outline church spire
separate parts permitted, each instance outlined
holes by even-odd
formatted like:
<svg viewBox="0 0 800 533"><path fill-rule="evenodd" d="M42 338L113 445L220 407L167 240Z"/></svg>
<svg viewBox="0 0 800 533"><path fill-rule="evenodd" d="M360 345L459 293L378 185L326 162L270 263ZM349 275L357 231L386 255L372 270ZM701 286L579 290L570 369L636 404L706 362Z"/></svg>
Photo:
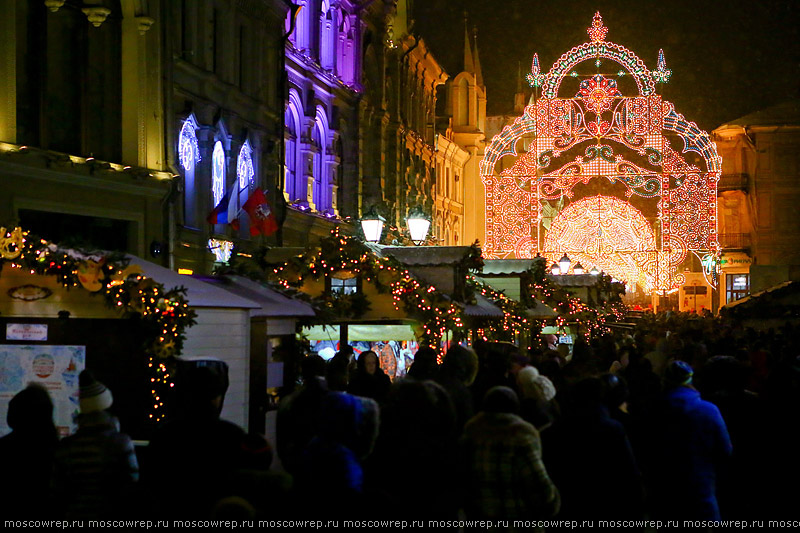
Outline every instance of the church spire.
<svg viewBox="0 0 800 533"><path fill-rule="evenodd" d="M471 73L475 73L475 65L473 59L472 50L470 44L469 34L468 29L467 12L464 11L465 36L464 55L464 71Z"/></svg>
<svg viewBox="0 0 800 533"><path fill-rule="evenodd" d="M484 85L480 63L478 51L477 38L477 26L473 26L474 46L474 64L476 83L477 87L481 87Z"/></svg>

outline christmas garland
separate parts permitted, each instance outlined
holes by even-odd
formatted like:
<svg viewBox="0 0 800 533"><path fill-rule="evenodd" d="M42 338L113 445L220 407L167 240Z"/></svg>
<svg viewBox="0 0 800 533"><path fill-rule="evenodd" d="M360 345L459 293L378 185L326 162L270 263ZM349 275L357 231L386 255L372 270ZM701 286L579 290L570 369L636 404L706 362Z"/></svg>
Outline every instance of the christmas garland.
<svg viewBox="0 0 800 533"><path fill-rule="evenodd" d="M43 239L39 239L18 227L9 231L4 226L0 230L0 273L6 265L28 271L32 274L55 276L58 282L68 289L80 286L93 294L101 295L108 306L118 311L122 318L133 318L141 321L145 330L144 350L149 359L151 394L153 402L153 412L148 416L157 423L164 418L164 408L163 397L173 384L166 362L169 357L180 355L186 336L186 329L195 324L196 311L189 309L186 297L186 289L182 287L166 290L162 284L141 274L141 269L121 254L88 253L69 249L63 249Z"/></svg>
<svg viewBox="0 0 800 533"><path fill-rule="evenodd" d="M429 285L421 283L395 259L378 255L360 239L342 234L337 227L315 247L309 247L301 255L283 263L272 265L267 271L267 279L276 283L286 291L297 291L309 279L317 280L340 271L346 271L373 283L380 293L391 293L395 309L403 309L407 316L420 324L420 344L437 346L447 331L457 332L463 330L462 307ZM327 293L309 300L318 312L315 322L332 323L343 318L358 318L369 310L368 303L362 294L340 295Z"/></svg>
<svg viewBox="0 0 800 533"><path fill-rule="evenodd" d="M498 341L515 342L518 335L524 331L540 330L543 321L529 318L526 305L519 301L506 297L504 293L496 290L472 276L467 276L467 284L474 292L479 292L497 306L504 314L503 319L480 319L480 324L474 324L474 329L477 335L484 341Z"/></svg>
<svg viewBox="0 0 800 533"><path fill-rule="evenodd" d="M556 283L547 275L544 257L534 261L528 272L530 281L528 289L528 293L553 309L556 313L555 321L558 328L563 330L570 324L580 324L585 327L584 334L587 340L591 337L593 333L602 334L611 331L605 324L622 320L627 308L620 298L625 291L623 284L613 283L611 277L603 273L598 274L597 286L600 300L595 303L591 297L585 302L569 293L564 287Z"/></svg>

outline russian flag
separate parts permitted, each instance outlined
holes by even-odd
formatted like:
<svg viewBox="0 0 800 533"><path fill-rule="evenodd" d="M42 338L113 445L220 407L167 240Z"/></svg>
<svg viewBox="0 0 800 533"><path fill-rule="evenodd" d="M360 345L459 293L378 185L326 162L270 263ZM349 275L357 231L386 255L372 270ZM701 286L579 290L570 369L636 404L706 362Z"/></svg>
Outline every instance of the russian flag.
<svg viewBox="0 0 800 533"><path fill-rule="evenodd" d="M228 206L231 194L231 189L228 189L223 197L217 205L207 217L208 224L225 224L230 223L229 216Z"/></svg>

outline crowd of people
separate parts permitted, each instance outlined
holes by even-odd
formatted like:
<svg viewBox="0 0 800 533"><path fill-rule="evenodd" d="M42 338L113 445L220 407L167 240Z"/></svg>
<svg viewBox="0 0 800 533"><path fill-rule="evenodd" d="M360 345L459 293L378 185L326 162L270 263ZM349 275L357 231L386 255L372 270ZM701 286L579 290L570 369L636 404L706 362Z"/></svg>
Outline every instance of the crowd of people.
<svg viewBox="0 0 800 533"><path fill-rule="evenodd" d="M183 378L176 414L138 455L108 413L111 393L86 372L80 376L81 411L77 433L59 442L52 425L52 406L45 390L31 385L12 400L7 417L13 432L0 440L0 460L17 488L8 508L29 516L42 515L42 503L28 496L46 488L53 497L53 513L70 518L134 515L247 518L310 517L406 517L410 519L630 519L699 520L781 518L792 509L793 491L788 490L800 471L793 420L800 400L800 364L792 327L758 333L715 318L676 313L655 315L645 313L634 329L619 329L589 342L579 339L570 350L543 336L540 348L523 351L511 343L486 342L470 347L453 345L443 353L421 347L406 377L392 382L380 368L378 355L365 351L356 359L346 346L327 362L313 353L301 359L302 384L281 399L278 408L275 450L262 436L250 434L219 417L226 384L212 368L199 367ZM274 468L275 451L282 467Z"/></svg>

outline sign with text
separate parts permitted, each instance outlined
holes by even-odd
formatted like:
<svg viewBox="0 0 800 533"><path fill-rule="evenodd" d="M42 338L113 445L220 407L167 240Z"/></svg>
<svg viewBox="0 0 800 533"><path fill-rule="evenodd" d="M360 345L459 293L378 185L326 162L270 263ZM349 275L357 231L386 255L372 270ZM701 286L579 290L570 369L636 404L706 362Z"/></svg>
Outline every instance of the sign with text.
<svg viewBox="0 0 800 533"><path fill-rule="evenodd" d="M736 267L749 267L752 263L752 258L747 254L739 252L734 252L732 253L723 253L721 257L721 267L724 269Z"/></svg>
<svg viewBox="0 0 800 533"><path fill-rule="evenodd" d="M47 324L30 324L8 323L6 329L6 340L40 341L46 341L48 334L48 328Z"/></svg>

